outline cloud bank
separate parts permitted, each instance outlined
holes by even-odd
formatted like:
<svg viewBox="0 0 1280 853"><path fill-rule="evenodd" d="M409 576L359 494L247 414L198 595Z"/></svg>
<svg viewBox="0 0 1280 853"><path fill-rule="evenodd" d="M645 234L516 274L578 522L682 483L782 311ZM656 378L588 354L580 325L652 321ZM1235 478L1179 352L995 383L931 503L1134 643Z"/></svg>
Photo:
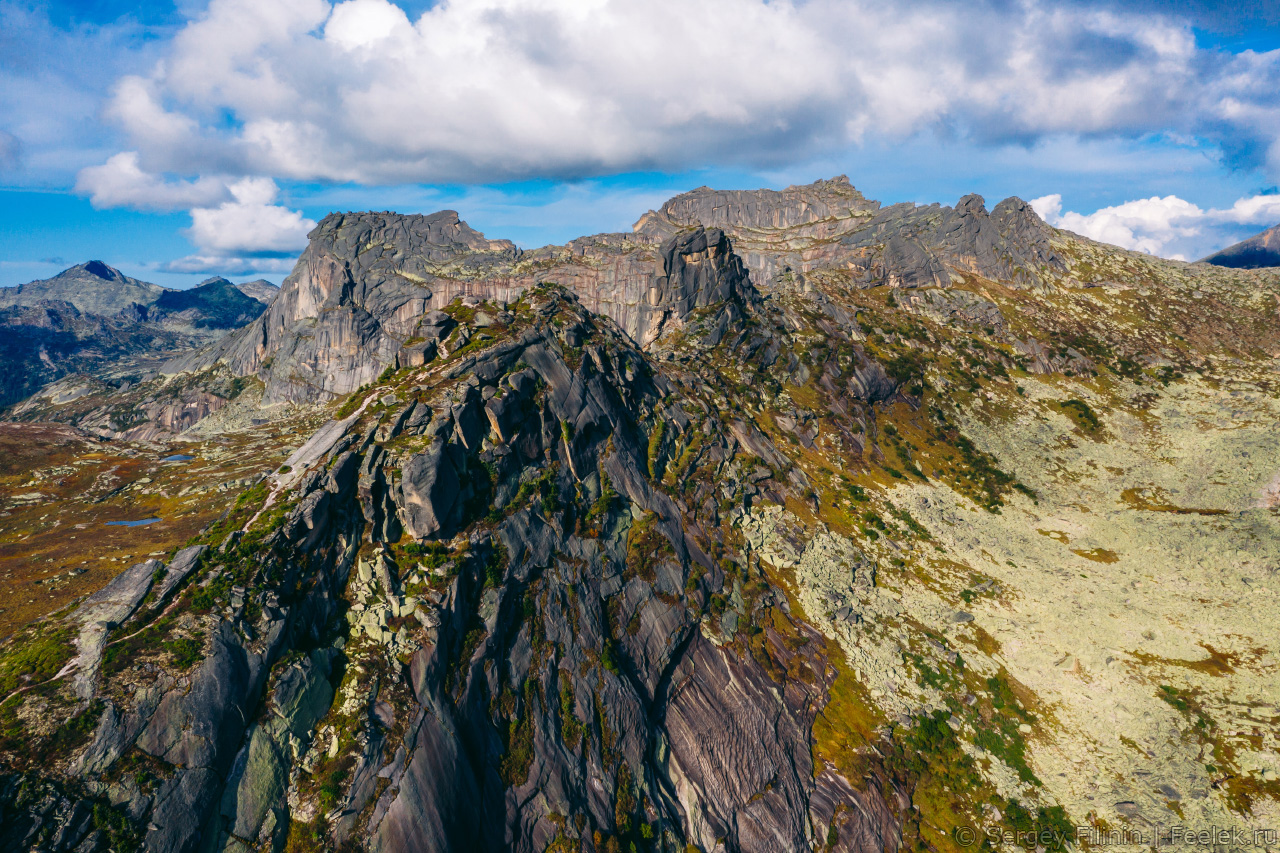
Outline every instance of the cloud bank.
<svg viewBox="0 0 1280 853"><path fill-rule="evenodd" d="M90 196L91 203L97 208L129 207L142 210L171 210L213 204L229 196L226 182L215 178L203 177L196 180L167 180L160 176L143 171L139 166L139 153L130 151L116 154L100 166L86 167L79 172L76 185L77 192Z"/></svg>
<svg viewBox="0 0 1280 853"><path fill-rule="evenodd" d="M1129 201L1119 205L1106 207L1087 215L1062 209L1061 194L1052 194L1029 202L1037 213L1051 225L1100 241L1151 254L1182 260L1196 260L1280 221L1280 195L1260 195L1238 200L1228 209L1206 209L1173 195Z"/></svg>
<svg viewBox="0 0 1280 853"><path fill-rule="evenodd" d="M724 161L763 168L877 137L902 136L930 129L997 143L1053 135L1180 133L1235 140L1236 154L1280 170L1279 53L1230 55L1198 50L1190 27L1172 18L1039 2L902 3L849 0L444 0L414 19L386 0L216 0L174 37L167 57L147 75L127 75L115 86L106 114L126 134L144 169L179 174L258 174L293 180L377 184L412 182L494 182L528 177L573 178L639 169L674 169Z"/></svg>
<svg viewBox="0 0 1280 853"><path fill-rule="evenodd" d="M195 258L273 262L302 229L303 215L280 200L246 206L231 188L250 178L296 190L302 185L383 187L416 184L478 185L530 179L572 180L630 172L723 168L774 172L916 137L959 142L967 151L1035 147L1060 139L1082 147L1118 140L1162 139L1210 153L1230 167L1261 171L1280 181L1280 51L1235 53L1197 46L1195 26L1222 14L1220 4L1015 0L454 0L415 4L413 14L386 0L217 0L182 4L193 16L166 24L162 33L133 24L80 27L63 37L36 26L27 6L0 0L0 21L24 43L9 53L0 35L1 104L11 117L0 132L0 169L50 170L56 162L77 164L76 188L98 207L191 212ZM1091 215L1090 226L1147 250L1178 253L1224 224L1198 220L1160 202L1130 202ZM257 216L259 228L237 229L231 213ZM105 64L81 62L90 51Z"/></svg>

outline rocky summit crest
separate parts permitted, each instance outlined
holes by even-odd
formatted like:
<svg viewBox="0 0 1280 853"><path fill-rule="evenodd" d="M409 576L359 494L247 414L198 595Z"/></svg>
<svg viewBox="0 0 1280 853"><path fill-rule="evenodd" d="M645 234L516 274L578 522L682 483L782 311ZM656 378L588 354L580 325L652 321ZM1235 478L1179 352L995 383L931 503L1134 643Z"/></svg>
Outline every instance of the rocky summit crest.
<svg viewBox="0 0 1280 853"><path fill-rule="evenodd" d="M571 288L588 308L612 319L643 347L685 321L690 312L730 298L751 303L781 276L803 279L807 272L839 265L852 273L860 286L945 287L967 273L1005 281L1015 286L1044 286L1066 270L1049 243L1053 233L1020 198L1005 199L989 215L980 196L965 196L956 207L898 205L883 209L840 178L779 191L724 192L701 189L679 196L641 218L632 234L605 234L526 252L505 240L489 240L448 210L426 216L385 213L330 214L310 234L310 243L270 309L255 323L208 350L170 362L165 373L196 372L222 362L238 375L261 374L268 402L327 399L365 385L389 366L420 361L435 329L422 318L459 298L513 301L527 288L547 281Z"/></svg>
<svg viewBox="0 0 1280 853"><path fill-rule="evenodd" d="M645 345L694 311L725 300L757 298L746 271L721 230L698 227L683 230L661 241L614 234L580 240L566 246L522 252L507 240L489 240L459 220L455 211L445 211L428 216L364 213L327 216L310 235L310 243L268 310L256 322L210 349L171 363L166 372L198 371L222 362L238 375L262 373L268 401L325 399L345 394L377 377L387 366L420 364L436 351L440 328L431 317L456 299L515 301L527 288L550 281L570 287L590 309L612 319L630 336Z"/></svg>

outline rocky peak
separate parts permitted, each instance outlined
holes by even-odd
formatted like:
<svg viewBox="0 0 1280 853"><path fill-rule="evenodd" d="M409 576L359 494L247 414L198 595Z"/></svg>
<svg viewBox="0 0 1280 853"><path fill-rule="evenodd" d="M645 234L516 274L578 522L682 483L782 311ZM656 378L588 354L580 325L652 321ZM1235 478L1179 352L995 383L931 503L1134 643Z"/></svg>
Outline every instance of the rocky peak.
<svg viewBox="0 0 1280 853"><path fill-rule="evenodd" d="M165 373L203 370L222 361L237 375L259 374L267 386L267 400L310 400L348 393L377 377L386 367L421 357L417 348L439 332L429 317L459 299L507 304L531 286L552 282L573 290L590 310L609 317L642 346L681 324L691 311L730 299L750 302L758 298L724 231L699 227L678 230L660 244L628 235L606 235L523 254L510 240L491 240L461 221L453 210L424 216L387 213L350 213L329 215L311 232L309 245L267 311L255 323L200 353L167 364Z"/></svg>
<svg viewBox="0 0 1280 853"><path fill-rule="evenodd" d="M192 288L185 290L164 290L145 315L154 321L166 320L186 322L197 328L216 328L229 329L242 326L259 316L264 308L263 302L246 294L225 278L213 277Z"/></svg>
<svg viewBox="0 0 1280 853"><path fill-rule="evenodd" d="M126 277L119 271L107 265L101 261L94 260L78 267L85 272L106 281L124 281Z"/></svg>
<svg viewBox="0 0 1280 853"><path fill-rule="evenodd" d="M955 210L957 214L961 216L986 217L987 213L983 196L975 193L971 193L962 197L957 203Z"/></svg>
<svg viewBox="0 0 1280 853"><path fill-rule="evenodd" d="M944 214L938 228L927 240L933 253L954 269L963 272L971 272L993 280L1005 280L1024 285L1034 283L1039 269L1062 267L1050 244L1054 231L1021 199L1012 197L1000 202L992 213L988 214L982 195L968 194L961 198L953 210Z"/></svg>
<svg viewBox="0 0 1280 853"><path fill-rule="evenodd" d="M734 254L730 241L719 228L697 228L673 236L663 243L659 251L657 275L653 278L653 290L657 292L650 297L650 305L667 307L675 316L682 318L693 310L732 300L754 302L759 298L740 259Z"/></svg>
<svg viewBox="0 0 1280 853"><path fill-rule="evenodd" d="M265 305L273 300L280 290L279 286L264 279L259 279L249 282L244 282L234 286L246 295L257 300Z"/></svg>
<svg viewBox="0 0 1280 853"><path fill-rule="evenodd" d="M1247 269L1274 267L1280 266L1280 224L1233 245L1202 259L1204 262L1218 266Z"/></svg>
<svg viewBox="0 0 1280 853"><path fill-rule="evenodd" d="M659 211L650 211L635 224L634 231L660 235L675 227L687 227L697 224L722 228L772 229L791 228L828 219L844 219L873 212L879 208L878 202L868 200L852 186L845 175L828 180L820 180L808 185L794 185L783 190L721 191L703 187L677 196L665 203Z"/></svg>
<svg viewBox="0 0 1280 853"><path fill-rule="evenodd" d="M14 305L30 306L42 301L61 301L70 302L83 312L111 316L130 310L133 305L150 305L165 291L157 285L134 279L96 259L70 268L49 279L33 281L16 287L0 288L0 307Z"/></svg>
<svg viewBox="0 0 1280 853"><path fill-rule="evenodd" d="M1061 272L1063 268L1050 246L1053 232L1020 198L1005 199L989 214L982 196L968 193L954 206L899 204L886 208L859 193L843 175L832 179L780 190L720 191L702 188L677 196L640 219L634 227L635 233L660 240L694 224L724 229L750 272L755 286L765 289L789 281L803 284L804 276L815 269L843 267L862 287L889 284L896 287L950 286L952 272L977 274L992 279L1010 279L1018 286L1040 285L1046 270Z"/></svg>
<svg viewBox="0 0 1280 853"><path fill-rule="evenodd" d="M309 235L312 244L350 261L358 268L375 266L387 253L392 256L388 260L416 261L421 263L441 263L470 252L491 252L515 258L520 254L518 248L510 240L490 240L460 219L456 210L443 210L429 215L406 215L388 212L333 213L325 217Z"/></svg>

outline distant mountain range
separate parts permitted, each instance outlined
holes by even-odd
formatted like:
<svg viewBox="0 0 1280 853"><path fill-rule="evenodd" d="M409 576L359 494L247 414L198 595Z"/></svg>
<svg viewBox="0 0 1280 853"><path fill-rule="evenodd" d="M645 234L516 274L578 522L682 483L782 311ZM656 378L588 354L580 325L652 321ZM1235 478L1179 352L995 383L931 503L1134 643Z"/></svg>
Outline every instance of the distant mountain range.
<svg viewBox="0 0 1280 853"><path fill-rule="evenodd" d="M169 289L133 278L100 261L94 260L70 268L51 278L11 287L0 288L0 309L16 305L32 306L51 301L68 302L80 311L109 317L137 311L135 306L160 309L155 317L195 312L183 318L211 328L241 325L248 321L237 319L241 313L261 314L261 307L271 302L280 288L263 279L236 285L222 277L213 277L188 290Z"/></svg>
<svg viewBox="0 0 1280 853"><path fill-rule="evenodd" d="M1202 259L1205 262L1219 266L1244 269L1250 269L1280 266L1280 224Z"/></svg>
<svg viewBox="0 0 1280 853"><path fill-rule="evenodd" d="M96 259L68 269L51 278L0 290L0 408L16 402L45 384L72 373L86 373L101 378L126 376L142 367L209 342L253 320L264 311L280 288L262 279L237 285L218 276L188 290L176 290L135 279Z"/></svg>

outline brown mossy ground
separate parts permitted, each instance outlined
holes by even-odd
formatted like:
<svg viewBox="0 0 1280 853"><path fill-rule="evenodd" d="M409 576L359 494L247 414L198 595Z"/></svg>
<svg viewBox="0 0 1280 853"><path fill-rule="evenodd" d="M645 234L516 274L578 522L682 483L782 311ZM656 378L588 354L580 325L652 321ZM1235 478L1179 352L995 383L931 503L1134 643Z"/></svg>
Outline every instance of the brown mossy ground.
<svg viewBox="0 0 1280 853"><path fill-rule="evenodd" d="M0 581L9 595L0 604L0 638L97 590L130 565L154 557L165 561L233 506L237 495L282 460L281 450L292 438L287 420L196 442L175 442L165 445L102 441L64 426L50 424L0 423ZM161 520L138 526L116 526L108 522L153 519ZM192 456L190 461L163 462L170 455Z"/></svg>

